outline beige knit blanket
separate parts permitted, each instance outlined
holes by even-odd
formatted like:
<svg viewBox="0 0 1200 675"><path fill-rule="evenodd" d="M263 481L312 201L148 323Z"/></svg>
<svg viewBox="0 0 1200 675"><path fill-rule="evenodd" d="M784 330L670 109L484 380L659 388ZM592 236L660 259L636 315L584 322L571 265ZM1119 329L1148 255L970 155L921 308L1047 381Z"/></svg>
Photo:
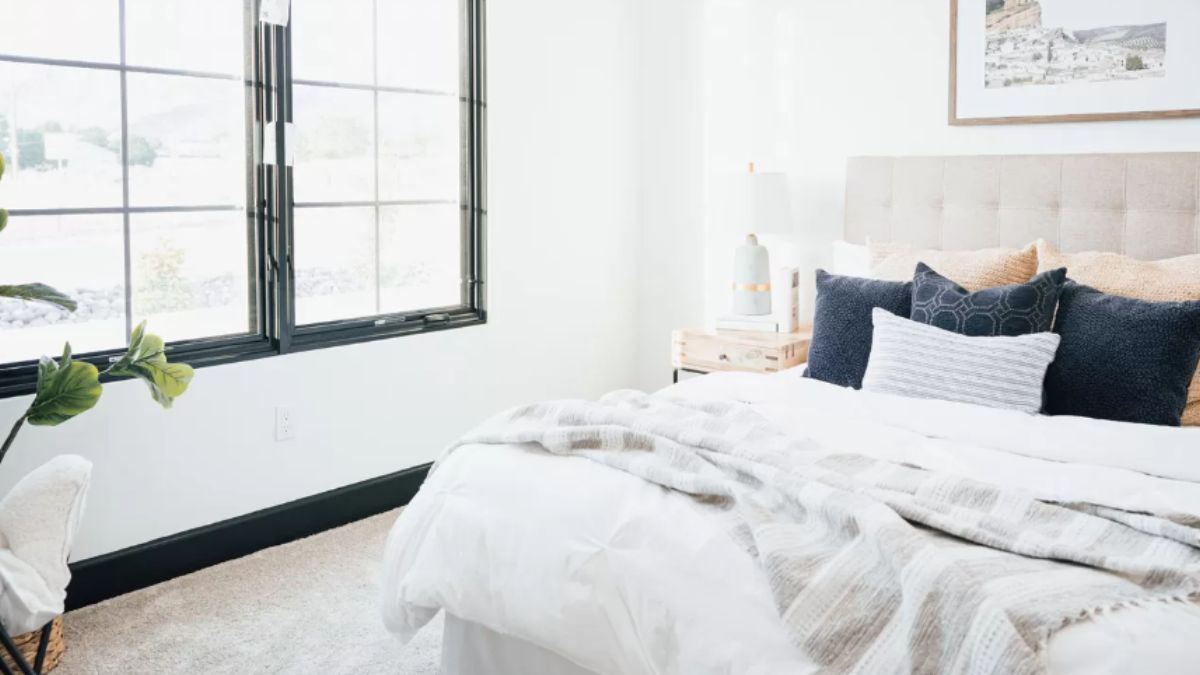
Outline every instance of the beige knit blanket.
<svg viewBox="0 0 1200 675"><path fill-rule="evenodd" d="M859 455L828 453L812 442L783 434L748 406L733 402L691 402L633 392L616 392L598 402L566 401L533 404L496 417L455 445L530 443L557 454L582 456L712 504L715 513L730 520L732 534L756 557L772 588L782 618L798 646L829 673L1043 673L1041 653L1050 637L1063 627L1097 613L1148 602L1200 600L1200 518L1195 514L1130 513L1097 506L1046 503L1022 492Z"/></svg>

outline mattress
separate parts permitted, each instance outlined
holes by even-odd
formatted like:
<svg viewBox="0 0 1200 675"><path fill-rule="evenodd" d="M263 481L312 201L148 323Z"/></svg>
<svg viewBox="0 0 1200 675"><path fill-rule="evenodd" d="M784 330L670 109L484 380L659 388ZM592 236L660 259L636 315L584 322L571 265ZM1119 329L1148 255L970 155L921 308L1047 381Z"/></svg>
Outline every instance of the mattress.
<svg viewBox="0 0 1200 675"><path fill-rule="evenodd" d="M726 524L688 498L582 458L550 456L535 448L466 446L448 455L395 525L386 553L383 608L386 625L405 639L443 609L473 630L491 635L496 661L495 673L544 671L502 669L504 650L532 646L537 654L598 675L813 672L817 667L795 648L780 622L770 589L752 557L728 537ZM901 399L840 389L785 373L773 376L725 375L697 378L670 389L669 395L700 398L733 397L753 405L781 426L828 444L1081 501L1116 500L1125 508L1165 508L1200 514L1200 432L1074 419L1033 417L957 404ZM1047 671L1056 675L1127 673L1200 673L1194 642L1200 631L1200 606L1184 603L1164 603L1124 609L1069 626L1055 635L1044 652ZM461 654L448 642L448 664Z"/></svg>

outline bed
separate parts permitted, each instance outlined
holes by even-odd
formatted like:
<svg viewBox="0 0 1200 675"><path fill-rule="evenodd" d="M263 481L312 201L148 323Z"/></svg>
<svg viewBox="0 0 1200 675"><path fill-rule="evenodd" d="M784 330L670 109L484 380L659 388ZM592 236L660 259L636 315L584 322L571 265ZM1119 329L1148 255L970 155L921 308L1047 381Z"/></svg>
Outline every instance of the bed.
<svg viewBox="0 0 1200 675"><path fill-rule="evenodd" d="M582 452L546 452L560 440L553 432L483 432L446 455L392 530L386 551L383 602L384 623L402 638L411 637L441 611L446 613L443 666L445 673L579 675L848 672L1006 672L996 664L1019 663L1022 671L1057 675L1200 672L1194 643L1200 624L1200 429L1159 427L1072 417L1046 417L944 401L917 400L840 388L787 371L773 375L720 374L689 380L652 395L618 394L610 403L627 416L661 409L684 427L700 415L732 409L768 423L776 439L822 452L814 467L851 455L864 465L912 468L999 488L1003 500L1018 494L1056 504L1085 504L1130 516L1168 514L1177 539L1149 544L1174 561L1154 578L1174 577L1153 592L1105 595L1029 640L1028 653L1014 661L983 662L999 629L974 624L953 635L921 633L919 646L895 646L897 621L880 622L866 641L861 626L833 620L840 608L853 613L849 599L784 605L779 598L795 596L769 554L808 536L803 528L779 528L746 544L717 495L725 484L697 468L694 482L684 482L632 454L600 455L604 439ZM1041 236L1068 250L1110 250L1148 258L1198 253L1198 154L1013 157L854 158L847 167L846 234L948 249L1022 244ZM1024 575L997 576L994 598L1053 594L1056 585L1110 582L1084 566L1038 560ZM823 638L820 648L856 652L852 661L796 642L797 624L817 635L826 624L855 630ZM609 428L616 419L581 404L552 410ZM986 549L938 534L965 557ZM551 409L531 405L513 416L540 421ZM637 445L631 426L615 431L627 448ZM851 568L866 556L857 552L828 569ZM938 514L913 517L923 531ZM922 582L904 576L906 589ZM694 437L683 427L675 439ZM812 519L813 527L837 521Z"/></svg>

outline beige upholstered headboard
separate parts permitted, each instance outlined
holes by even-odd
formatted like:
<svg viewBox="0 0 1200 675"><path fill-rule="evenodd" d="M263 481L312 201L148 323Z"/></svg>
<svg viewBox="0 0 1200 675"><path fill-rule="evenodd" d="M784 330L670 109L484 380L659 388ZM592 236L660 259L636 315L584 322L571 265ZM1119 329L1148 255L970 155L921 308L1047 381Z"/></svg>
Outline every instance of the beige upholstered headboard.
<svg viewBox="0 0 1200 675"><path fill-rule="evenodd" d="M998 246L1018 248L1041 236L1067 252L1094 250L1118 252L1148 260L1200 252L1200 153L1137 154L917 157L855 157L848 160L844 235L851 243L864 243L866 238L951 250Z"/></svg>

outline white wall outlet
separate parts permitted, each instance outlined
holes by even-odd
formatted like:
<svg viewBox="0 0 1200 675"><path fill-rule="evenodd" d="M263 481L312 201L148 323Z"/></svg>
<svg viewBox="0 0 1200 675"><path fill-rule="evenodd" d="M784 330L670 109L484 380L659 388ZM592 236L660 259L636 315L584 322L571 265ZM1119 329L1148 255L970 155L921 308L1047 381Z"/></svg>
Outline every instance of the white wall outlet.
<svg viewBox="0 0 1200 675"><path fill-rule="evenodd" d="M275 440L279 442L291 440L295 438L295 428L292 409L287 406L277 406L275 409Z"/></svg>

